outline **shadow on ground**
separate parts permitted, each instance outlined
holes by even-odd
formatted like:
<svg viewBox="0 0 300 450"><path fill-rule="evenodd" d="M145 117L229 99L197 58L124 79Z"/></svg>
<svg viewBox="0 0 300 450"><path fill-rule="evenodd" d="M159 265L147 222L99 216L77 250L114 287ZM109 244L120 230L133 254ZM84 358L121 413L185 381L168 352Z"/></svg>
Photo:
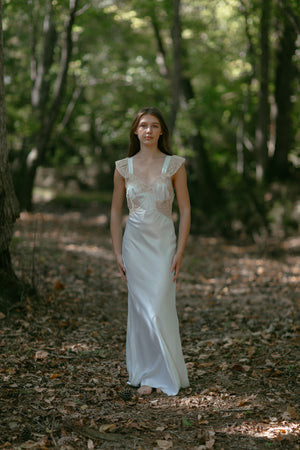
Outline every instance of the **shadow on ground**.
<svg viewBox="0 0 300 450"><path fill-rule="evenodd" d="M135 389L125 390L127 378L125 362L126 316L126 287L117 273L109 237L107 214L59 213L23 214L17 224L12 251L14 263L18 276L35 284L40 299L27 298L0 320L1 364L0 448L81 449L85 448L158 449L294 449L300 449L299 375L300 357L299 329L300 283L300 239L296 237L277 242L267 241L262 249L250 243L230 242L212 237L190 236L178 287L177 301L182 340L191 386L173 398L154 393L145 398L139 397Z"/></svg>

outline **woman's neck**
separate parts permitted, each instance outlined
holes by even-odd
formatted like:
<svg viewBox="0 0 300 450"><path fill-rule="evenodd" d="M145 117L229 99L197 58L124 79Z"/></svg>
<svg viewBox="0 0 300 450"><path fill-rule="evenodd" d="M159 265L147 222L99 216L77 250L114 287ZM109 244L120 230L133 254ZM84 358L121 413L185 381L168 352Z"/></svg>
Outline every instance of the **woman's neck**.
<svg viewBox="0 0 300 450"><path fill-rule="evenodd" d="M156 147L144 147L142 146L140 150L136 155L137 156L140 158L151 159L159 158L165 155Z"/></svg>

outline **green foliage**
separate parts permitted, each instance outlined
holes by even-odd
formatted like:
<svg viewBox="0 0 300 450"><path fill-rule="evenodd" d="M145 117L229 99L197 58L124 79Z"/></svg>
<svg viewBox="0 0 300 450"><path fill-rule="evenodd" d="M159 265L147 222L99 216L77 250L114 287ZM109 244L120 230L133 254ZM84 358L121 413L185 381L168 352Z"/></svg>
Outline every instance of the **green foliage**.
<svg viewBox="0 0 300 450"><path fill-rule="evenodd" d="M144 0L93 0L79 9L73 32L74 48L69 70L67 89L62 109L43 164L48 166L87 165L96 164L103 175L101 185L104 189L112 175L113 161L127 155L129 129L133 117L140 107L151 104L160 108L168 118L171 108L173 50L172 45L173 3L169 0L155 0L151 2ZM188 139L201 130L213 172L227 200L226 213L228 217L242 216L242 220L247 220L247 214L252 215L257 205L241 214L240 206L247 208L249 190L255 198L255 133L259 86L258 61L260 50L259 24L261 3L255 0L186 0L181 3L182 49L182 76L190 81L196 95L188 100L181 99L173 142L174 151L192 160L197 156ZM8 144L15 167L20 165L32 143L32 138L38 126L38 118L32 113L31 98L32 81L29 70L35 62L33 54L39 55L42 47L42 31L46 3L35 0L17 1L5 0L4 5L4 23ZM63 27L68 8L68 0L53 1L57 40L55 55L50 77L56 78L59 67ZM270 39L272 47L270 64L272 72L269 92L274 93L275 52L279 37L277 24L282 20L282 10L272 7L272 29ZM299 167L299 134L296 127L300 106L295 84L294 111L295 136L290 156L291 164ZM243 174L237 174L237 131L242 128ZM297 1L293 0L289 4L289 15L297 23L300 13ZM153 26L154 20L157 25L163 45L164 56L159 48ZM198 173L190 173L192 179L197 180Z"/></svg>

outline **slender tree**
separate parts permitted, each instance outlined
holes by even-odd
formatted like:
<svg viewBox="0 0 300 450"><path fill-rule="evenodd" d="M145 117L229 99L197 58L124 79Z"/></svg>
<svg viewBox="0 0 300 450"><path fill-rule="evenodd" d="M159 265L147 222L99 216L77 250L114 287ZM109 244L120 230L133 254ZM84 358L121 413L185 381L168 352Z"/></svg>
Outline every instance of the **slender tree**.
<svg viewBox="0 0 300 450"><path fill-rule="evenodd" d="M2 12L2 0L0 0L0 310L5 311L10 305L10 304L19 300L22 290L22 285L15 275L12 265L10 253L10 246L12 238L14 224L19 214L19 209L17 199L15 193L8 162L8 152L6 136L6 125L5 104L4 81L3 56Z"/></svg>
<svg viewBox="0 0 300 450"><path fill-rule="evenodd" d="M283 179L289 176L290 170L288 158L293 142L293 122L292 113L293 107L292 96L295 90L294 85L297 72L294 59L296 49L297 29L294 22L289 15L289 9L282 6L280 17L279 41L276 57L275 96L275 100L277 109L276 124L276 136L275 149L271 165L270 177L278 177Z"/></svg>
<svg viewBox="0 0 300 450"><path fill-rule="evenodd" d="M61 111L62 105L67 83L67 78L70 60L72 55L73 43L72 31L76 16L79 0L69 0L69 9L65 23L63 35L58 75L53 83L51 73L55 60L56 44L58 36L54 18L54 2L47 0L43 28L42 51L39 57L36 52L37 46L37 42L33 42L32 47L33 51L31 65L32 90L31 95L32 112L38 126L37 130L31 138L32 146L30 150L26 155L25 165L22 169L23 175L23 184L20 189L20 195L21 207L28 210L32 210L32 195L37 169L43 162L59 115Z"/></svg>
<svg viewBox="0 0 300 450"><path fill-rule="evenodd" d="M268 161L268 153L269 121L270 117L269 108L269 49L269 39L271 0L264 0L262 4L260 28L260 44L261 48L260 55L260 64L259 66L260 70L259 79L260 83L259 98L258 115L255 140L256 154L256 177L258 182L260 183L265 179Z"/></svg>
<svg viewBox="0 0 300 450"><path fill-rule="evenodd" d="M181 4L180 0L173 1L172 47L172 70L168 67L168 63L166 47L163 42L162 35L156 15L151 13L152 24L157 42L158 51L164 60L164 67L166 67L165 76L169 77L171 88L171 111L169 121L169 125L172 135L175 128L177 115L179 108L197 98L193 87L191 78L188 75L188 70L182 71L182 61L185 60L185 70L189 65L189 61L184 47L182 42L181 15L180 11ZM187 143L194 151L196 156L193 160L190 168L193 173L190 183L190 192L192 202L205 211L209 212L218 201L219 195L219 191L215 180L213 174L210 161L205 146L205 142L201 130L202 119L199 111L193 110L191 114L190 118L196 129L196 134L187 137ZM201 191L201 196L198 195Z"/></svg>
<svg viewBox="0 0 300 450"><path fill-rule="evenodd" d="M169 122L170 135L172 136L174 131L176 120L177 115L180 102L181 86L181 81L182 77L181 72L181 29L180 6L180 0L174 0L173 4L174 6L174 15L172 31L173 51L173 60L172 83L171 109L170 113Z"/></svg>

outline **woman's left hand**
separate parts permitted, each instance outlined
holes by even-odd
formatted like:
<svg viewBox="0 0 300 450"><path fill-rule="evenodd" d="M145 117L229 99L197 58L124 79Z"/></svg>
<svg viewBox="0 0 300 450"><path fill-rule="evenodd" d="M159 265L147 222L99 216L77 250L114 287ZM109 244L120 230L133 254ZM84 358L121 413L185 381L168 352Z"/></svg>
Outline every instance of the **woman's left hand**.
<svg viewBox="0 0 300 450"><path fill-rule="evenodd" d="M173 259L171 267L171 273L175 272L174 273L174 276L173 281L175 282L177 279L181 268L182 262L182 255L177 253L176 253L173 258Z"/></svg>

